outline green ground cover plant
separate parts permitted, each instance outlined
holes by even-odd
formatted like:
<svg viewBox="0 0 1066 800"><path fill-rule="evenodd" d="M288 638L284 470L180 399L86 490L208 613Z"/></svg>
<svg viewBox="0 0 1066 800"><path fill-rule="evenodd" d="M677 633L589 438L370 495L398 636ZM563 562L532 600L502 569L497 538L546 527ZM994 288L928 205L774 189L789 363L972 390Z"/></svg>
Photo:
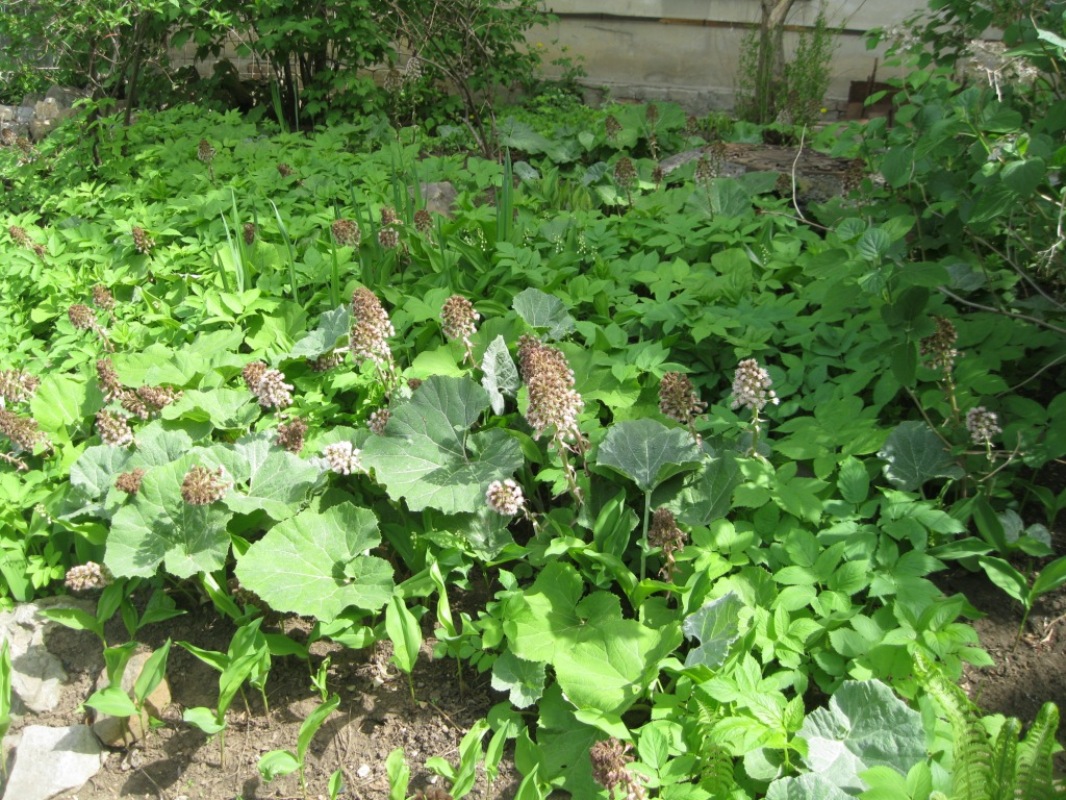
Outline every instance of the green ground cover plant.
<svg viewBox="0 0 1066 800"><path fill-rule="evenodd" d="M720 178L720 136L671 106L615 107L551 119L543 102L498 120L502 159L486 159L441 137L371 116L304 135L186 106L144 115L132 126L104 117L98 166L76 127L62 128L27 161L21 150L0 150L8 202L1 239L5 303L0 304L0 583L6 605L59 591L100 592L97 612L64 620L96 632L120 613L131 638L200 597L239 626L227 654L176 643L220 671L217 706L187 709L185 721L223 739L229 709L247 683L265 695L273 658L309 659L307 646L272 628L278 613L312 618L310 637L359 649L390 640L396 668L416 672L421 642L490 676L502 702L464 739L457 762L431 762L456 798L470 792L479 770L493 778L506 748L524 777L517 796L712 798L979 797L1032 784L1057 792L1050 770L1057 713L1049 710L1022 739L1015 721L980 716L953 689L965 664L987 665L965 596L946 596L929 577L955 563L986 572L1025 606L1062 581L1049 533L1066 498L1040 485L1039 467L1066 456L1066 386L1053 366L1066 357L1054 217L1061 205L1060 156L1015 101L984 85L957 92L947 76L913 76L895 129L837 127L814 137L815 145L863 162L856 190L802 212L776 172ZM264 775L304 770L307 746L336 703L320 676L321 702L296 746L265 755ZM1003 164L985 151L1010 134L1044 144ZM458 193L446 215L424 206L425 182L448 180ZM410 770L402 752L389 757L390 797L407 797ZM699 143L705 155L665 174L658 158ZM1043 272L1018 269L1022 244L1051 258ZM488 598L474 610L454 603L476 588ZM981 208L987 182L1010 201Z"/></svg>

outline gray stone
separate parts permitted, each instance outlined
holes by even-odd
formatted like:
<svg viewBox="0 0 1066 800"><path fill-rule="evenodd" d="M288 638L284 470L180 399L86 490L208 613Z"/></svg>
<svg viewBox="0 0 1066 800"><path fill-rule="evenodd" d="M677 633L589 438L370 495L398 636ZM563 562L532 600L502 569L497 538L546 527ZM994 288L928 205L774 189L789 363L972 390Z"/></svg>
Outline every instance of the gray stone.
<svg viewBox="0 0 1066 800"><path fill-rule="evenodd" d="M9 641L12 664L13 711L23 713L25 709L40 713L48 712L58 705L61 685L68 678L61 662L46 647L45 636L48 626L56 624L38 616L38 610L43 608L80 607L89 613L95 613L94 604L67 597L41 599L33 603L20 604L12 610L0 613L0 640ZM87 646L94 646L95 638L89 633L85 633Z"/></svg>
<svg viewBox="0 0 1066 800"><path fill-rule="evenodd" d="M443 182L425 183L420 183L420 193L425 206L426 210L437 213L450 218L454 211L454 206L458 193L453 184L447 180Z"/></svg>
<svg viewBox="0 0 1066 800"><path fill-rule="evenodd" d="M34 116L39 121L48 121L55 120L60 118L64 109L54 98L47 98L34 105Z"/></svg>
<svg viewBox="0 0 1066 800"><path fill-rule="evenodd" d="M89 98L92 93L85 90L59 86L52 86L46 93L45 100L54 100L62 108L67 109L71 109L77 101Z"/></svg>
<svg viewBox="0 0 1066 800"><path fill-rule="evenodd" d="M140 713L127 718L114 717L94 711L95 720L92 726L93 731L104 744L115 747L127 747L145 738L150 729L150 718L161 719L166 708L171 705L172 700L168 682L165 677L160 683L145 699L144 706ZM145 650L134 654L128 663L121 679L121 688L132 698L135 684L152 652ZM97 679L96 690L109 686L105 669Z"/></svg>
<svg viewBox="0 0 1066 800"><path fill-rule="evenodd" d="M67 727L28 726L24 729L17 745L14 763L4 790L3 800L47 800L65 791L79 788L98 772L102 764L102 747L87 725L76 725Z"/></svg>

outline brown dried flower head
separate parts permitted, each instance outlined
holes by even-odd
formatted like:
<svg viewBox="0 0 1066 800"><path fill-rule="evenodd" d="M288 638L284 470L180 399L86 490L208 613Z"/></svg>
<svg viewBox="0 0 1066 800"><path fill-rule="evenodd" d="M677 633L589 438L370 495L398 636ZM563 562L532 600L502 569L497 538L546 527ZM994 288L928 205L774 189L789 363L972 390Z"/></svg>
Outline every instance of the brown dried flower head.
<svg viewBox="0 0 1066 800"><path fill-rule="evenodd" d="M604 128L606 137L612 139L622 132L622 127L617 118L612 115L608 115L604 122Z"/></svg>
<svg viewBox="0 0 1066 800"><path fill-rule="evenodd" d="M399 244L399 233L397 229L393 227L381 227L378 232L378 240L379 244L383 249L388 250L397 248Z"/></svg>
<svg viewBox="0 0 1066 800"><path fill-rule="evenodd" d="M651 546L660 548L663 552L664 564L659 574L667 581L671 580L676 566L675 553L684 547L688 537L677 525L676 520L672 512L665 508L660 508L653 512L652 522L648 532L648 542Z"/></svg>
<svg viewBox="0 0 1066 800"><path fill-rule="evenodd" d="M216 153L215 148L205 139L200 139L197 150L197 156L200 161L206 164L210 164Z"/></svg>
<svg viewBox="0 0 1066 800"><path fill-rule="evenodd" d="M324 372L334 368L344 361L345 354L343 352L333 351L309 360L308 365L313 372Z"/></svg>
<svg viewBox="0 0 1066 800"><path fill-rule="evenodd" d="M92 295L93 303L98 307L106 311L112 311L115 307L115 300L110 290L102 284L95 284L92 290Z"/></svg>
<svg viewBox="0 0 1066 800"><path fill-rule="evenodd" d="M695 170L695 178L698 183L707 183L718 175L718 169L712 162L707 154L703 154L698 158Z"/></svg>
<svg viewBox="0 0 1066 800"><path fill-rule="evenodd" d="M137 468L131 471L120 473L117 477L115 483L115 488L130 495L137 494L140 488L142 480L147 471L143 468Z"/></svg>
<svg viewBox="0 0 1066 800"><path fill-rule="evenodd" d="M93 330L97 329L98 325L95 315L89 307L83 304L73 304L68 309L68 317L71 323L76 329L83 330Z"/></svg>
<svg viewBox="0 0 1066 800"><path fill-rule="evenodd" d="M308 426L306 422L297 418L277 425L276 441L279 446L292 453L299 454L303 447Z"/></svg>
<svg viewBox="0 0 1066 800"><path fill-rule="evenodd" d="M630 187L636 178L636 170L631 159L624 156L617 160L614 167L614 177L617 184L623 187Z"/></svg>
<svg viewBox="0 0 1066 800"><path fill-rule="evenodd" d="M926 362L927 366L946 375L951 373L959 353L955 346L958 336L956 329L949 319L939 316L935 316L936 332L920 341L920 354L927 357Z"/></svg>
<svg viewBox="0 0 1066 800"><path fill-rule="evenodd" d="M660 402L658 407L665 416L687 426L706 409L707 404L700 401L698 396L688 376L682 373L674 372L666 372L661 379L659 394Z"/></svg>
<svg viewBox="0 0 1066 800"><path fill-rule="evenodd" d="M201 465L194 465L186 474L183 480L181 488L181 495L187 504L196 506L209 505L221 499L232 485L225 475L221 467L213 470Z"/></svg>
<svg viewBox="0 0 1066 800"><path fill-rule="evenodd" d="M498 480L491 482L486 491L486 502L490 509L503 516L513 516L523 510L525 506L524 494L520 485L512 479L506 479L502 481Z"/></svg>
<svg viewBox="0 0 1066 800"><path fill-rule="evenodd" d="M396 225L400 222L395 210L392 207L386 206L381 209L380 218L381 227Z"/></svg>
<svg viewBox="0 0 1066 800"><path fill-rule="evenodd" d="M0 372L0 409L6 403L14 404L29 400L33 396L41 381L36 377L20 370L6 370Z"/></svg>
<svg viewBox="0 0 1066 800"><path fill-rule="evenodd" d="M33 243L25 229L17 225L12 225L8 227L8 232L13 241L20 246L26 248L32 248Z"/></svg>
<svg viewBox="0 0 1066 800"><path fill-rule="evenodd" d="M460 295L453 295L444 302L441 313L443 332L448 340L460 340L464 346L467 358L472 358L472 347L471 336L475 333L480 316L468 299Z"/></svg>
<svg viewBox="0 0 1066 800"><path fill-rule="evenodd" d="M284 375L278 370L269 368L262 373L256 386L252 391L256 395L258 402L262 407L284 409L292 404L292 397L293 385L285 382Z"/></svg>
<svg viewBox="0 0 1066 800"><path fill-rule="evenodd" d="M254 393L259 381L268 368L265 363L256 361L248 364L242 369L242 377L248 389Z"/></svg>
<svg viewBox="0 0 1066 800"><path fill-rule="evenodd" d="M355 447L351 441L343 441L328 445L322 450L322 457L317 461L322 467L342 475L349 475L362 469L360 457L361 451Z"/></svg>
<svg viewBox="0 0 1066 800"><path fill-rule="evenodd" d="M137 396L143 403L147 405L152 412L157 412L181 398L182 392L171 387L153 386L143 386L137 388L135 392Z"/></svg>
<svg viewBox="0 0 1066 800"><path fill-rule="evenodd" d="M392 355L387 339L396 333L387 314L380 301L374 293L365 287L360 287L354 292L351 306L354 322L350 331L350 349L357 362L369 360L381 366L392 365Z"/></svg>
<svg viewBox="0 0 1066 800"><path fill-rule="evenodd" d="M133 443L133 434L127 417L119 413L107 411L100 411L96 416L96 429L103 443L115 447L126 447Z"/></svg>
<svg viewBox="0 0 1066 800"><path fill-rule="evenodd" d="M96 363L96 370L99 385L104 395L105 399L109 402L119 398L125 391L110 359L99 359Z"/></svg>
<svg viewBox="0 0 1066 800"><path fill-rule="evenodd" d="M150 255L155 245L154 239L151 236L143 227L137 226L133 226L131 230L135 250L142 255Z"/></svg>
<svg viewBox="0 0 1066 800"><path fill-rule="evenodd" d="M383 435L386 426L391 417L391 412L389 408L385 407L374 410L369 416L367 422L369 430L377 435Z"/></svg>
<svg viewBox="0 0 1066 800"><path fill-rule="evenodd" d="M257 227L255 223L251 222L245 222L242 227L243 240L247 246L253 245L257 237Z"/></svg>
<svg viewBox="0 0 1066 800"><path fill-rule="evenodd" d="M65 585L71 592L78 593L101 590L113 582L112 574L106 566L93 562L89 562L72 567L67 571L65 578Z"/></svg>
<svg viewBox="0 0 1066 800"><path fill-rule="evenodd" d="M276 169L282 178L293 176L294 172L293 168L286 163L282 162L277 164Z"/></svg>
<svg viewBox="0 0 1066 800"><path fill-rule="evenodd" d="M431 232L433 228L433 222L432 217L429 211L425 209L420 209L414 213L414 226L419 233L425 235Z"/></svg>
<svg viewBox="0 0 1066 800"><path fill-rule="evenodd" d="M551 428L555 429L555 437L563 441L581 441L581 435L577 425L577 419L584 406L583 399L574 389L574 375L563 353L529 335L523 335L519 341L519 358L522 377L528 388L529 400L526 418L534 430L534 438L538 438Z"/></svg>
<svg viewBox="0 0 1066 800"><path fill-rule="evenodd" d="M31 417L22 417L4 408L0 408L0 433L7 437L14 446L18 449L32 452L39 443L48 447L49 443L47 435L38 430L38 423Z"/></svg>
<svg viewBox="0 0 1066 800"><path fill-rule="evenodd" d="M966 427L974 444L985 447L990 446L993 438L1002 432L996 412L988 411L984 406L979 406L970 410L966 416Z"/></svg>
<svg viewBox="0 0 1066 800"><path fill-rule="evenodd" d="M606 789L611 797L617 797L619 792L628 800L642 800L646 795L643 787L638 778L628 770L627 765L633 761L632 745L612 737L597 742L590 747L589 755L592 766L592 776L595 781Z"/></svg>
<svg viewBox="0 0 1066 800"><path fill-rule="evenodd" d="M341 218L334 221L331 226L332 234L338 245L358 248L361 241L361 231L357 223L350 219Z"/></svg>

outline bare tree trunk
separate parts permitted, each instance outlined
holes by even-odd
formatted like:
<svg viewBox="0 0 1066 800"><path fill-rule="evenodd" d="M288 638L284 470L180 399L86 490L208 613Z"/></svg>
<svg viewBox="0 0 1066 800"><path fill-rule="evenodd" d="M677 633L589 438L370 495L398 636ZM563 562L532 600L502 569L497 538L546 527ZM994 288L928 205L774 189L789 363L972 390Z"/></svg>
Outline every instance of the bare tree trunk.
<svg viewBox="0 0 1066 800"><path fill-rule="evenodd" d="M785 78L785 63L783 45L784 24L796 0L760 0L761 11L758 64L755 91L755 104L759 123L772 122L776 111L775 95L784 90Z"/></svg>

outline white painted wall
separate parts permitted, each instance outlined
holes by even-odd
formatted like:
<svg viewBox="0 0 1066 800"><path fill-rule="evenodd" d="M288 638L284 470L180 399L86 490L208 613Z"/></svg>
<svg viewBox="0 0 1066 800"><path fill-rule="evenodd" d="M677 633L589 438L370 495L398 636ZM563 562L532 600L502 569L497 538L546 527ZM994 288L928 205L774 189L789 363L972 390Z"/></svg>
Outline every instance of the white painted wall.
<svg viewBox="0 0 1066 800"><path fill-rule="evenodd" d="M546 70L552 75L550 64L567 47L569 56L582 56L587 78L582 81L591 88L604 88L617 98L676 100L696 111L732 107L743 36L760 17L759 0L548 0L546 6L560 18L557 23L531 33L530 41L544 45ZM883 67L883 52L867 51L863 32L874 27L890 27L926 7L926 0L826 0L830 23L847 31L837 37L838 43L831 68L832 79L827 98L837 108L847 99L850 82L868 79L878 59L878 80L893 73ZM786 23L791 26L812 25L818 13L817 0L798 0ZM798 33L785 33L785 50L794 48Z"/></svg>

